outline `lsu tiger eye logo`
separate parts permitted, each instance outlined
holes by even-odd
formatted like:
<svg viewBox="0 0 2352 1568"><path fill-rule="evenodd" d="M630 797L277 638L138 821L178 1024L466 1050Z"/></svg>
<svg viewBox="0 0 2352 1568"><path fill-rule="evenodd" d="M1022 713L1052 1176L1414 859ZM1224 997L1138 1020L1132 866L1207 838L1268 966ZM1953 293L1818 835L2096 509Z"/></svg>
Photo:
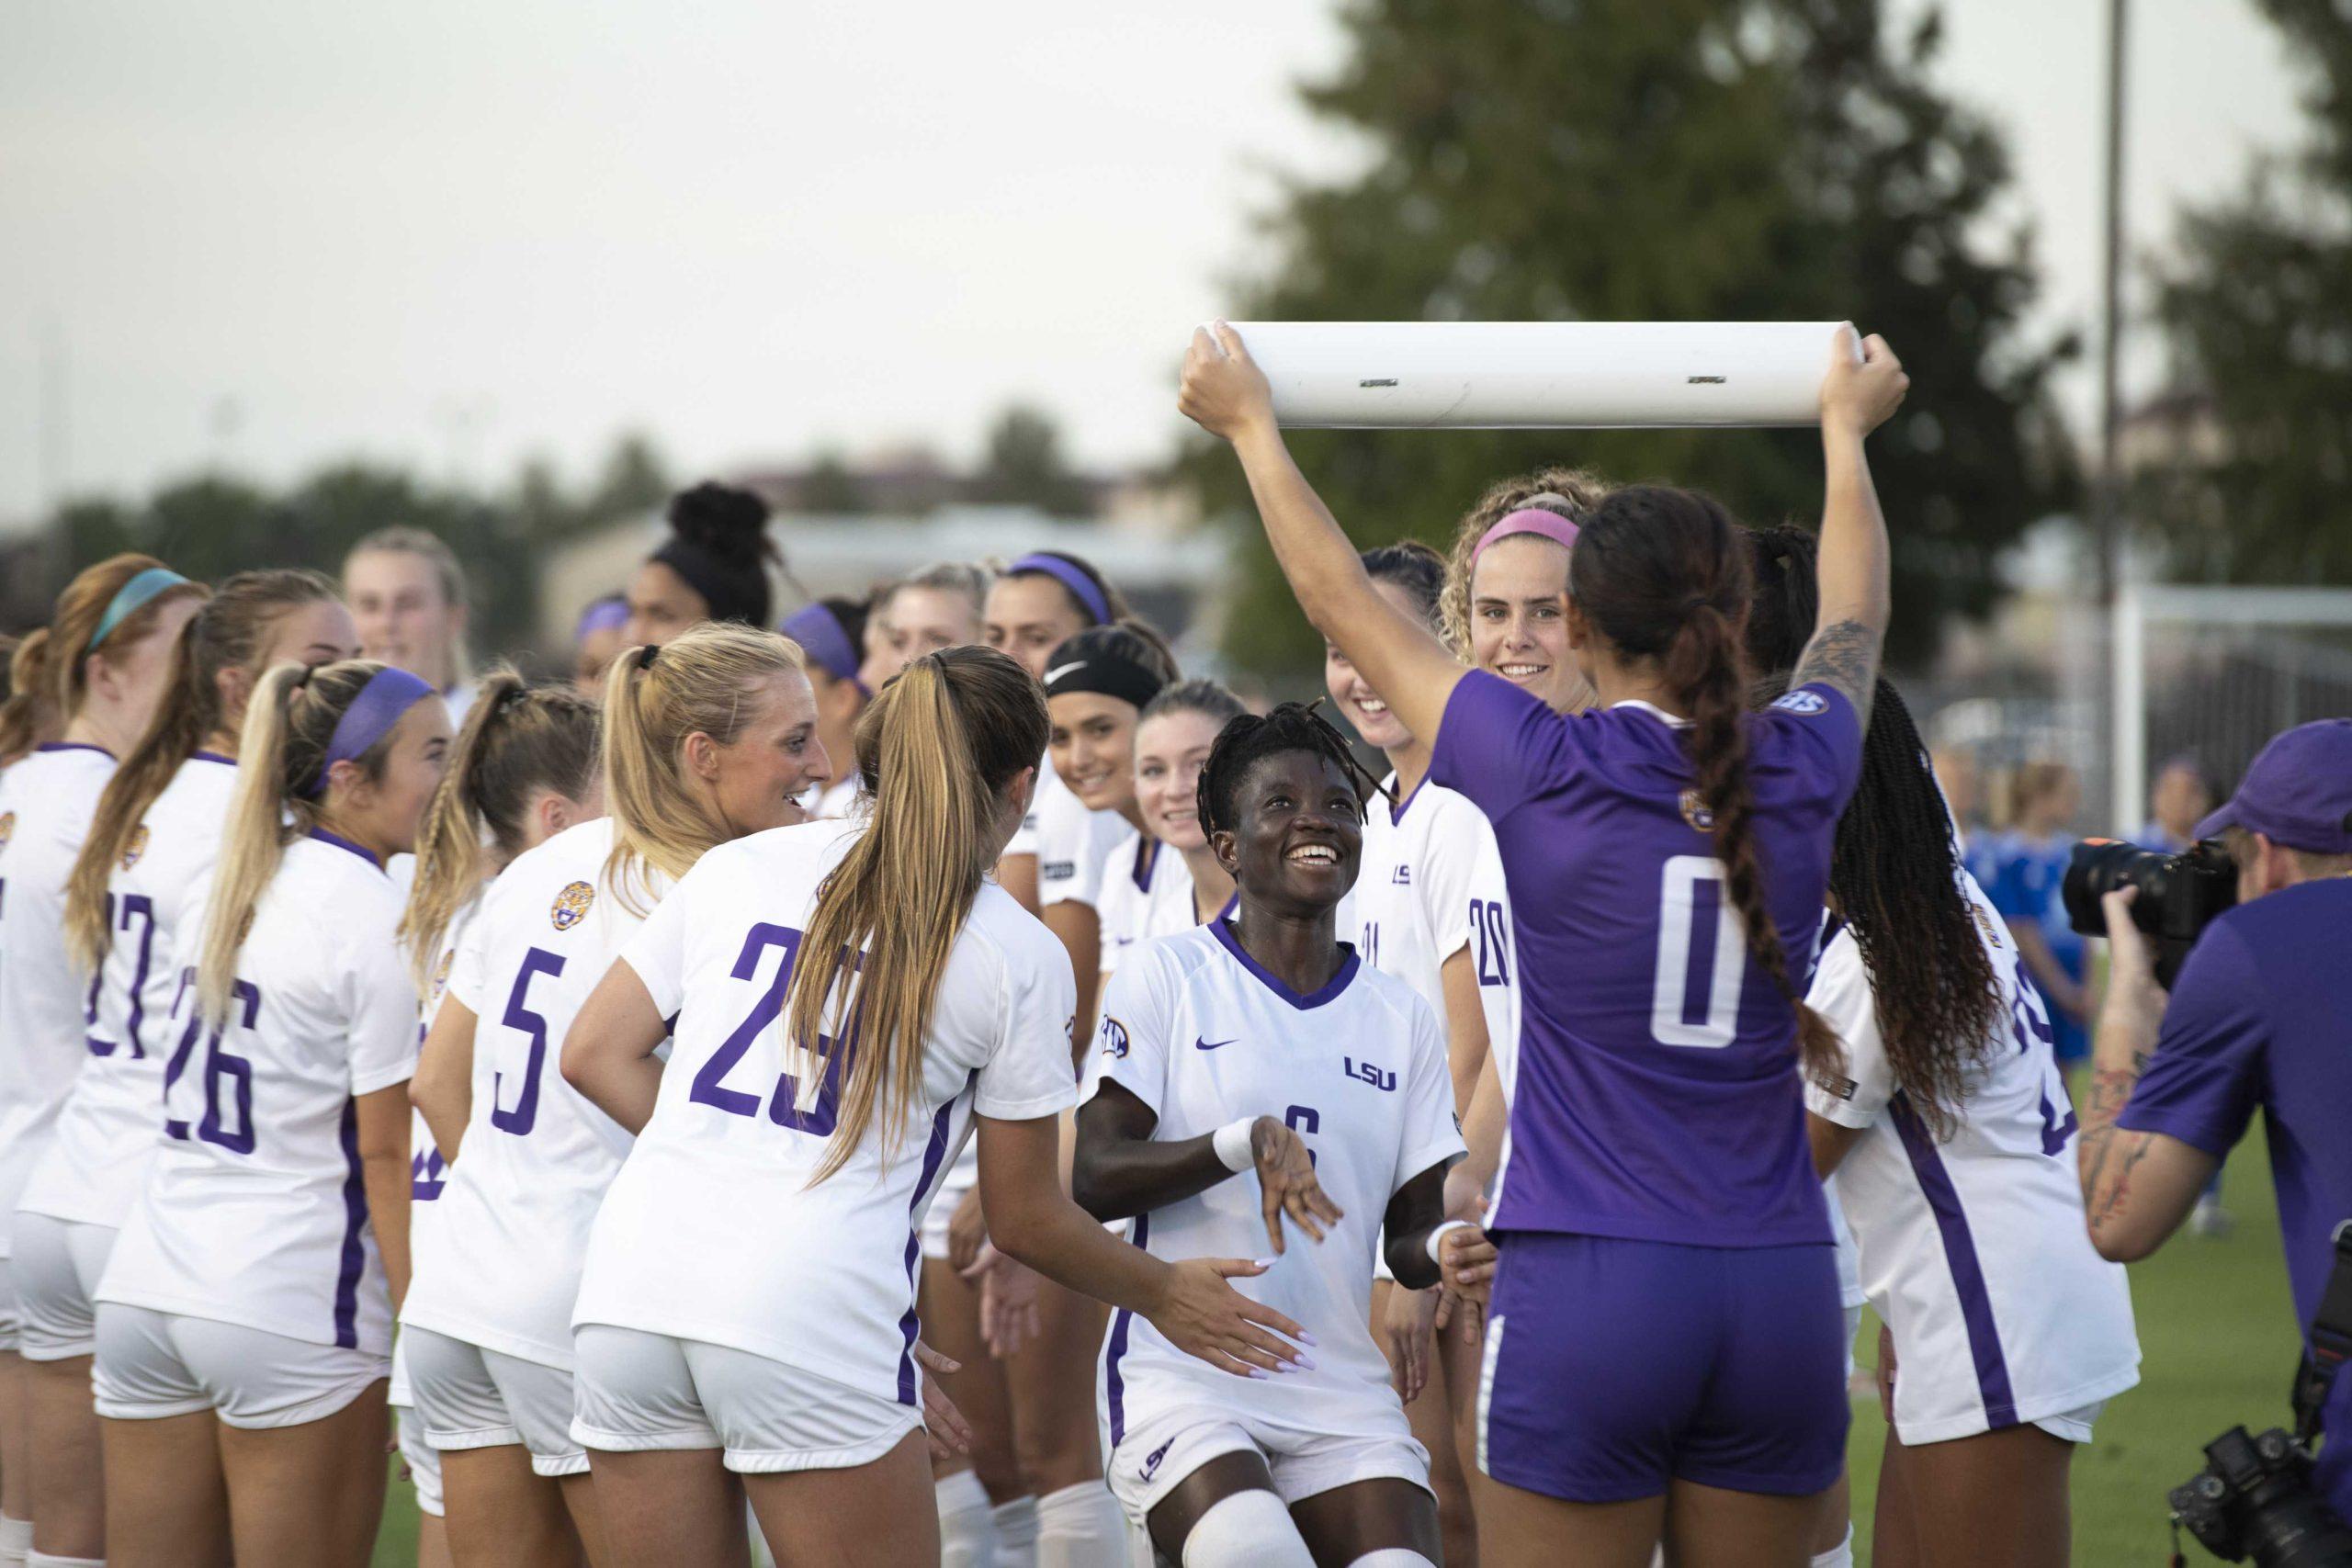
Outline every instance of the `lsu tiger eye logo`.
<svg viewBox="0 0 2352 1568"><path fill-rule="evenodd" d="M1690 788L1681 792L1679 803L1681 815L1688 825L1695 830L1711 834L1715 825L1714 812L1704 804L1696 788Z"/></svg>
<svg viewBox="0 0 2352 1568"><path fill-rule="evenodd" d="M13 812L0 813L0 850L5 850L13 835L17 814Z"/></svg>
<svg viewBox="0 0 2352 1568"><path fill-rule="evenodd" d="M584 918L594 901L594 889L587 881L574 881L562 887L554 900L550 912L552 926L559 931L569 931Z"/></svg>
<svg viewBox="0 0 2352 1568"><path fill-rule="evenodd" d="M1122 1059L1129 1055L1130 1041L1127 1028L1115 1018L1106 1014L1102 1021L1098 1032L1102 1054L1114 1059Z"/></svg>
<svg viewBox="0 0 2352 1568"><path fill-rule="evenodd" d="M141 856L149 841L149 829L143 822L135 827L125 844L119 862L119 869L126 871L131 869Z"/></svg>

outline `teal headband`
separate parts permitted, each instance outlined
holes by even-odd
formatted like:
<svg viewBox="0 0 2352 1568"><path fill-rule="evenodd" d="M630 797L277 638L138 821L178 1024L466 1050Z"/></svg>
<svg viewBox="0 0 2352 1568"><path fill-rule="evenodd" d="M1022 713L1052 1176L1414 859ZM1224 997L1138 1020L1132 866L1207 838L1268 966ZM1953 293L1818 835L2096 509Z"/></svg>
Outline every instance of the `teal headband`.
<svg viewBox="0 0 2352 1568"><path fill-rule="evenodd" d="M133 576L118 591L99 620L84 651L85 655L96 651L122 622L161 593L174 586L188 583L189 580L167 568L158 566L143 570Z"/></svg>

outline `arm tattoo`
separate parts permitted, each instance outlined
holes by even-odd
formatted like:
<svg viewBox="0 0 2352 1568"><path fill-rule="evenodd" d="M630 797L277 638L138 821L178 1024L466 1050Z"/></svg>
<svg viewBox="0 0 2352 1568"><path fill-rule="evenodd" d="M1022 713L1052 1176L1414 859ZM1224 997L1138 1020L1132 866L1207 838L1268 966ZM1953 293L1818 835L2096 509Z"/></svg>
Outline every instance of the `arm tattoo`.
<svg viewBox="0 0 2352 1568"><path fill-rule="evenodd" d="M2117 1154L2120 1131L2114 1124L2145 1068L2150 1053L2135 1052L2128 1068L2094 1068L2088 1099L2082 1113L2078 1156L2083 1192L2091 1230L2096 1233L2121 1212L2128 1193L2130 1175L2154 1145L2147 1136L2122 1134L2121 1163L2109 1186L2109 1168Z"/></svg>
<svg viewBox="0 0 2352 1568"><path fill-rule="evenodd" d="M1792 688L1815 682L1826 684L1845 694L1853 705L1862 728L1867 730L1883 636L1858 620L1846 620L1820 628L1809 641L1790 680Z"/></svg>

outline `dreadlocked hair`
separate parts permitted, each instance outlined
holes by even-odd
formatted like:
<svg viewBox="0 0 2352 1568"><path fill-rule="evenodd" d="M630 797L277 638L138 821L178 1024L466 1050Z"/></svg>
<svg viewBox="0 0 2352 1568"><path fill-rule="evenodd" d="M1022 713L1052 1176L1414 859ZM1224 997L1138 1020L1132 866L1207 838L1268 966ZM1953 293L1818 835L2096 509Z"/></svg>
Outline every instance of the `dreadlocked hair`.
<svg viewBox="0 0 2352 1568"><path fill-rule="evenodd" d="M1610 491L1606 483L1588 470L1553 465L1493 485L1460 520L1447 557L1447 571L1439 606L1442 637L1464 662L1471 662L1471 578L1478 543L1494 525L1512 512L1530 508L1552 512L1581 527Z"/></svg>
<svg viewBox="0 0 2352 1568"><path fill-rule="evenodd" d="M1750 607L1752 580L1745 535L1720 503L1697 492L1659 486L1632 486L1611 492L1584 522L1570 560L1570 596L1584 616L1624 658L1655 661L1667 689L1691 721L1682 736L1699 800L1713 815L1713 848L1725 870L1724 889L1738 912L1749 953L1795 1013L1801 1068L1816 1082L1843 1077L1844 1051L1834 1031L1797 993L1765 897L1755 840L1746 716L1748 663L1743 640Z"/></svg>
<svg viewBox="0 0 2352 1568"><path fill-rule="evenodd" d="M1378 787L1337 729L1316 711L1317 704L1283 703L1262 716L1247 714L1230 719L1220 731L1203 767L1196 785L1198 816L1204 834L1238 828L1238 795L1250 768L1267 756L1298 750L1310 751L1335 764L1353 784L1359 806Z"/></svg>

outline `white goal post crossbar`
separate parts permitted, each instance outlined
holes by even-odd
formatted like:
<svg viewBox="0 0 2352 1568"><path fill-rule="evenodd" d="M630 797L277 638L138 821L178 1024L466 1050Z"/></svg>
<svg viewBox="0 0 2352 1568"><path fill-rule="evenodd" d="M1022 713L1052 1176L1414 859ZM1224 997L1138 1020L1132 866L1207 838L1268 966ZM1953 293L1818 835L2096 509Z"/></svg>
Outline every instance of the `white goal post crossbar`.
<svg viewBox="0 0 2352 1568"><path fill-rule="evenodd" d="M2168 624L2194 623L2201 626L2352 627L2352 591L2329 588L2134 586L2120 591L2113 613L2114 686L2112 798L2114 831L2130 832L2144 818L2148 785L2146 655L2149 630Z"/></svg>

